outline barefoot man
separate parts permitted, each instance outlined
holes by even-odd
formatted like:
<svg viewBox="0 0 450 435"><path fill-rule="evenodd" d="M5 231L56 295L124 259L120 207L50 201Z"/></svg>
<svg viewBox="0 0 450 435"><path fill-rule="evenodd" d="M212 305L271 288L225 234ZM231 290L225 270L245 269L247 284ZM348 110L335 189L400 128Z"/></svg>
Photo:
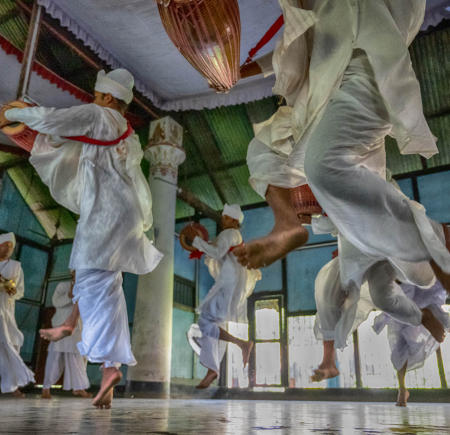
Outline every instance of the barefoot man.
<svg viewBox="0 0 450 435"><path fill-rule="evenodd" d="M0 367L1 389L1 393L12 393L16 397L21 398L25 396L18 388L35 382L34 375L28 368L23 361L19 353L24 339L23 335L17 326L15 318L15 301L24 297L24 280L22 268L20 262L10 259L14 249L16 241L13 233L8 233L0 235Z"/></svg>
<svg viewBox="0 0 450 435"><path fill-rule="evenodd" d="M399 387L396 406L406 407L409 396L409 392L406 388L405 381L406 372L422 367L426 359L431 355L439 348L439 344L431 335L428 331L421 326L412 326L398 321L383 313L374 318L373 328L377 334L381 333L384 327L387 326L388 339L391 351L391 361L397 372ZM435 284L432 288L425 290L415 286L406 284L401 284L402 291L420 307L429 307L444 326L447 331L450 327L450 315L442 309L442 305L446 303L447 294L445 290L437 280Z"/></svg>
<svg viewBox="0 0 450 435"><path fill-rule="evenodd" d="M192 244L199 251L207 255L205 262L211 275L215 279L215 283L197 310L200 315L197 324L193 324L188 333L188 339L194 349L200 356L200 363L208 369L207 374L196 388L202 389L207 388L219 375L220 364L226 348L226 342L234 343L241 349L243 358L244 367L247 365L254 342L243 340L233 336L226 331L226 322L247 323L247 299L252 293L257 281L261 279L261 274L259 270L249 270L239 264L232 254L232 250L243 242L239 229L244 217L239 205L229 205L225 204L221 222L222 230L213 243L209 243L196 236Z"/></svg>
<svg viewBox="0 0 450 435"><path fill-rule="evenodd" d="M264 196L274 212L275 227L267 237L250 242L234 251L241 263L249 267L260 267L271 263L307 241L306 231L300 229L290 203L289 189L308 183L317 199L340 233L358 250L389 265L394 261L407 263L430 262L438 279L450 292L450 233L447 228L429 219L423 208L415 206L384 180L361 164L361 160L375 151L388 134L395 138L402 154L419 154L428 158L437 152L436 144L423 115L419 84L412 68L408 47L419 30L425 12L425 0L344 0L340 1L326 0L279 0L284 15L285 29L272 55L242 68L242 77L260 72L276 74L274 93L284 96L287 105L280 108L272 118L261 125L256 136L249 145L247 160L251 175L250 183L260 195Z"/></svg>
<svg viewBox="0 0 450 435"><path fill-rule="evenodd" d="M73 395L85 398L89 398L93 396L85 391L90 385L86 370L86 359L80 355L77 344L81 339L81 320L78 323L70 335L56 342L52 341L49 345L45 368L45 373L42 394L42 398L51 399L50 389L60 378L64 372L63 390L73 390ZM73 309L73 296L72 292L75 281L75 274L72 270L72 280L59 283L56 288L53 295L52 300L53 306L57 309L52 318L52 326L56 327L62 325L71 314Z"/></svg>
<svg viewBox="0 0 450 435"><path fill-rule="evenodd" d="M110 407L114 387L123 377L119 368L121 364L136 365L131 349L127 312L122 286L122 272L145 274L151 272L157 265L162 257L144 233L152 226L151 192L139 165L143 155L139 140L124 117L128 104L132 101L134 80L132 75L124 69L116 69L107 74L103 71L98 72L94 103L63 109L39 107L20 109L1 110L0 126L13 122L22 122L40 133L35 140L30 161L42 179L47 184L54 199L70 210L80 215L74 240L69 267L76 271L76 282L73 290L74 302L79 310L83 324L82 339L78 346L80 353L90 361L102 364L103 372L101 387L92 404L98 407ZM70 333L70 328L61 327L51 337L54 341Z"/></svg>

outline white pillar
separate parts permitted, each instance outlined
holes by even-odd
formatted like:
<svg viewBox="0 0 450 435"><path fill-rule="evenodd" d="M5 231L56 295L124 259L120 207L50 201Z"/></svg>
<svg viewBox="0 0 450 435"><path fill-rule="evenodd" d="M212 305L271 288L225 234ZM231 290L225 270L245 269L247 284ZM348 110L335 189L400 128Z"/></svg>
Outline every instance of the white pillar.
<svg viewBox="0 0 450 435"><path fill-rule="evenodd" d="M150 174L149 181L153 199L153 209L155 245L165 256L153 273L139 276L133 326L132 341L133 350L138 365L129 368L127 378L127 391L137 393L142 392L160 397L168 397L170 387L173 295L175 215L178 167L185 159L185 152L182 146L183 127L168 117L151 122L149 144L144 155L150 162Z"/></svg>

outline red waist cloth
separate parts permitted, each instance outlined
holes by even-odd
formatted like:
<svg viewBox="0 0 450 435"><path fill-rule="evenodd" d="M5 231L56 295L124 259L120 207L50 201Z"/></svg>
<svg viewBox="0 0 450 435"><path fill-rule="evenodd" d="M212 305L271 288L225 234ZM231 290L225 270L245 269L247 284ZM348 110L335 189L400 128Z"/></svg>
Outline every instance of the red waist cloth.
<svg viewBox="0 0 450 435"><path fill-rule="evenodd" d="M205 253L199 250L195 250L194 252L193 250L189 256L189 259L201 259L204 254ZM240 244L235 246L230 247L228 251L228 253L232 252L234 249L242 245L243 243Z"/></svg>
<svg viewBox="0 0 450 435"><path fill-rule="evenodd" d="M110 141L103 141L87 137L88 136L74 136L64 137L64 138L75 141L86 143L93 145L102 146L113 146L119 144L123 140L124 140L134 133L134 131L130 123L128 121L127 126L127 130L118 138L114 140Z"/></svg>

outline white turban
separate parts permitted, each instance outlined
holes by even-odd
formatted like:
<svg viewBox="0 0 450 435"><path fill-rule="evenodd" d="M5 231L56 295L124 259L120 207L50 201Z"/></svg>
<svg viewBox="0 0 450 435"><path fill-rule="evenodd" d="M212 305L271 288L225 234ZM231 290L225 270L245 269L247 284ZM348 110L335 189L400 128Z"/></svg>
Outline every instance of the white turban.
<svg viewBox="0 0 450 435"><path fill-rule="evenodd" d="M2 244L6 242L12 242L14 248L16 245L16 239L14 233L10 232L10 233L1 234L0 237L0 244Z"/></svg>
<svg viewBox="0 0 450 435"><path fill-rule="evenodd" d="M225 204L224 207L222 214L230 217L242 223L244 219L244 216L239 205L235 204L231 205Z"/></svg>
<svg viewBox="0 0 450 435"><path fill-rule="evenodd" d="M124 69L120 68L112 71L106 74L104 70L99 71L97 75L97 80L95 86L95 91L106 94L110 94L116 98L123 101L129 105L133 99L133 93L134 79L131 73Z"/></svg>

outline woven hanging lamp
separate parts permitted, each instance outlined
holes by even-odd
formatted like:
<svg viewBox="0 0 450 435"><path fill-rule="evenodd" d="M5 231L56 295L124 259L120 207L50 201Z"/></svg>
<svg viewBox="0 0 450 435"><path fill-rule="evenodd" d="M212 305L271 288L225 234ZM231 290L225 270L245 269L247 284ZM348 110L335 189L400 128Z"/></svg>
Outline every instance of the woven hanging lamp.
<svg viewBox="0 0 450 435"><path fill-rule="evenodd" d="M240 18L238 0L157 0L161 19L167 33L180 52L207 80L210 86L218 92L228 92L240 78Z"/></svg>

